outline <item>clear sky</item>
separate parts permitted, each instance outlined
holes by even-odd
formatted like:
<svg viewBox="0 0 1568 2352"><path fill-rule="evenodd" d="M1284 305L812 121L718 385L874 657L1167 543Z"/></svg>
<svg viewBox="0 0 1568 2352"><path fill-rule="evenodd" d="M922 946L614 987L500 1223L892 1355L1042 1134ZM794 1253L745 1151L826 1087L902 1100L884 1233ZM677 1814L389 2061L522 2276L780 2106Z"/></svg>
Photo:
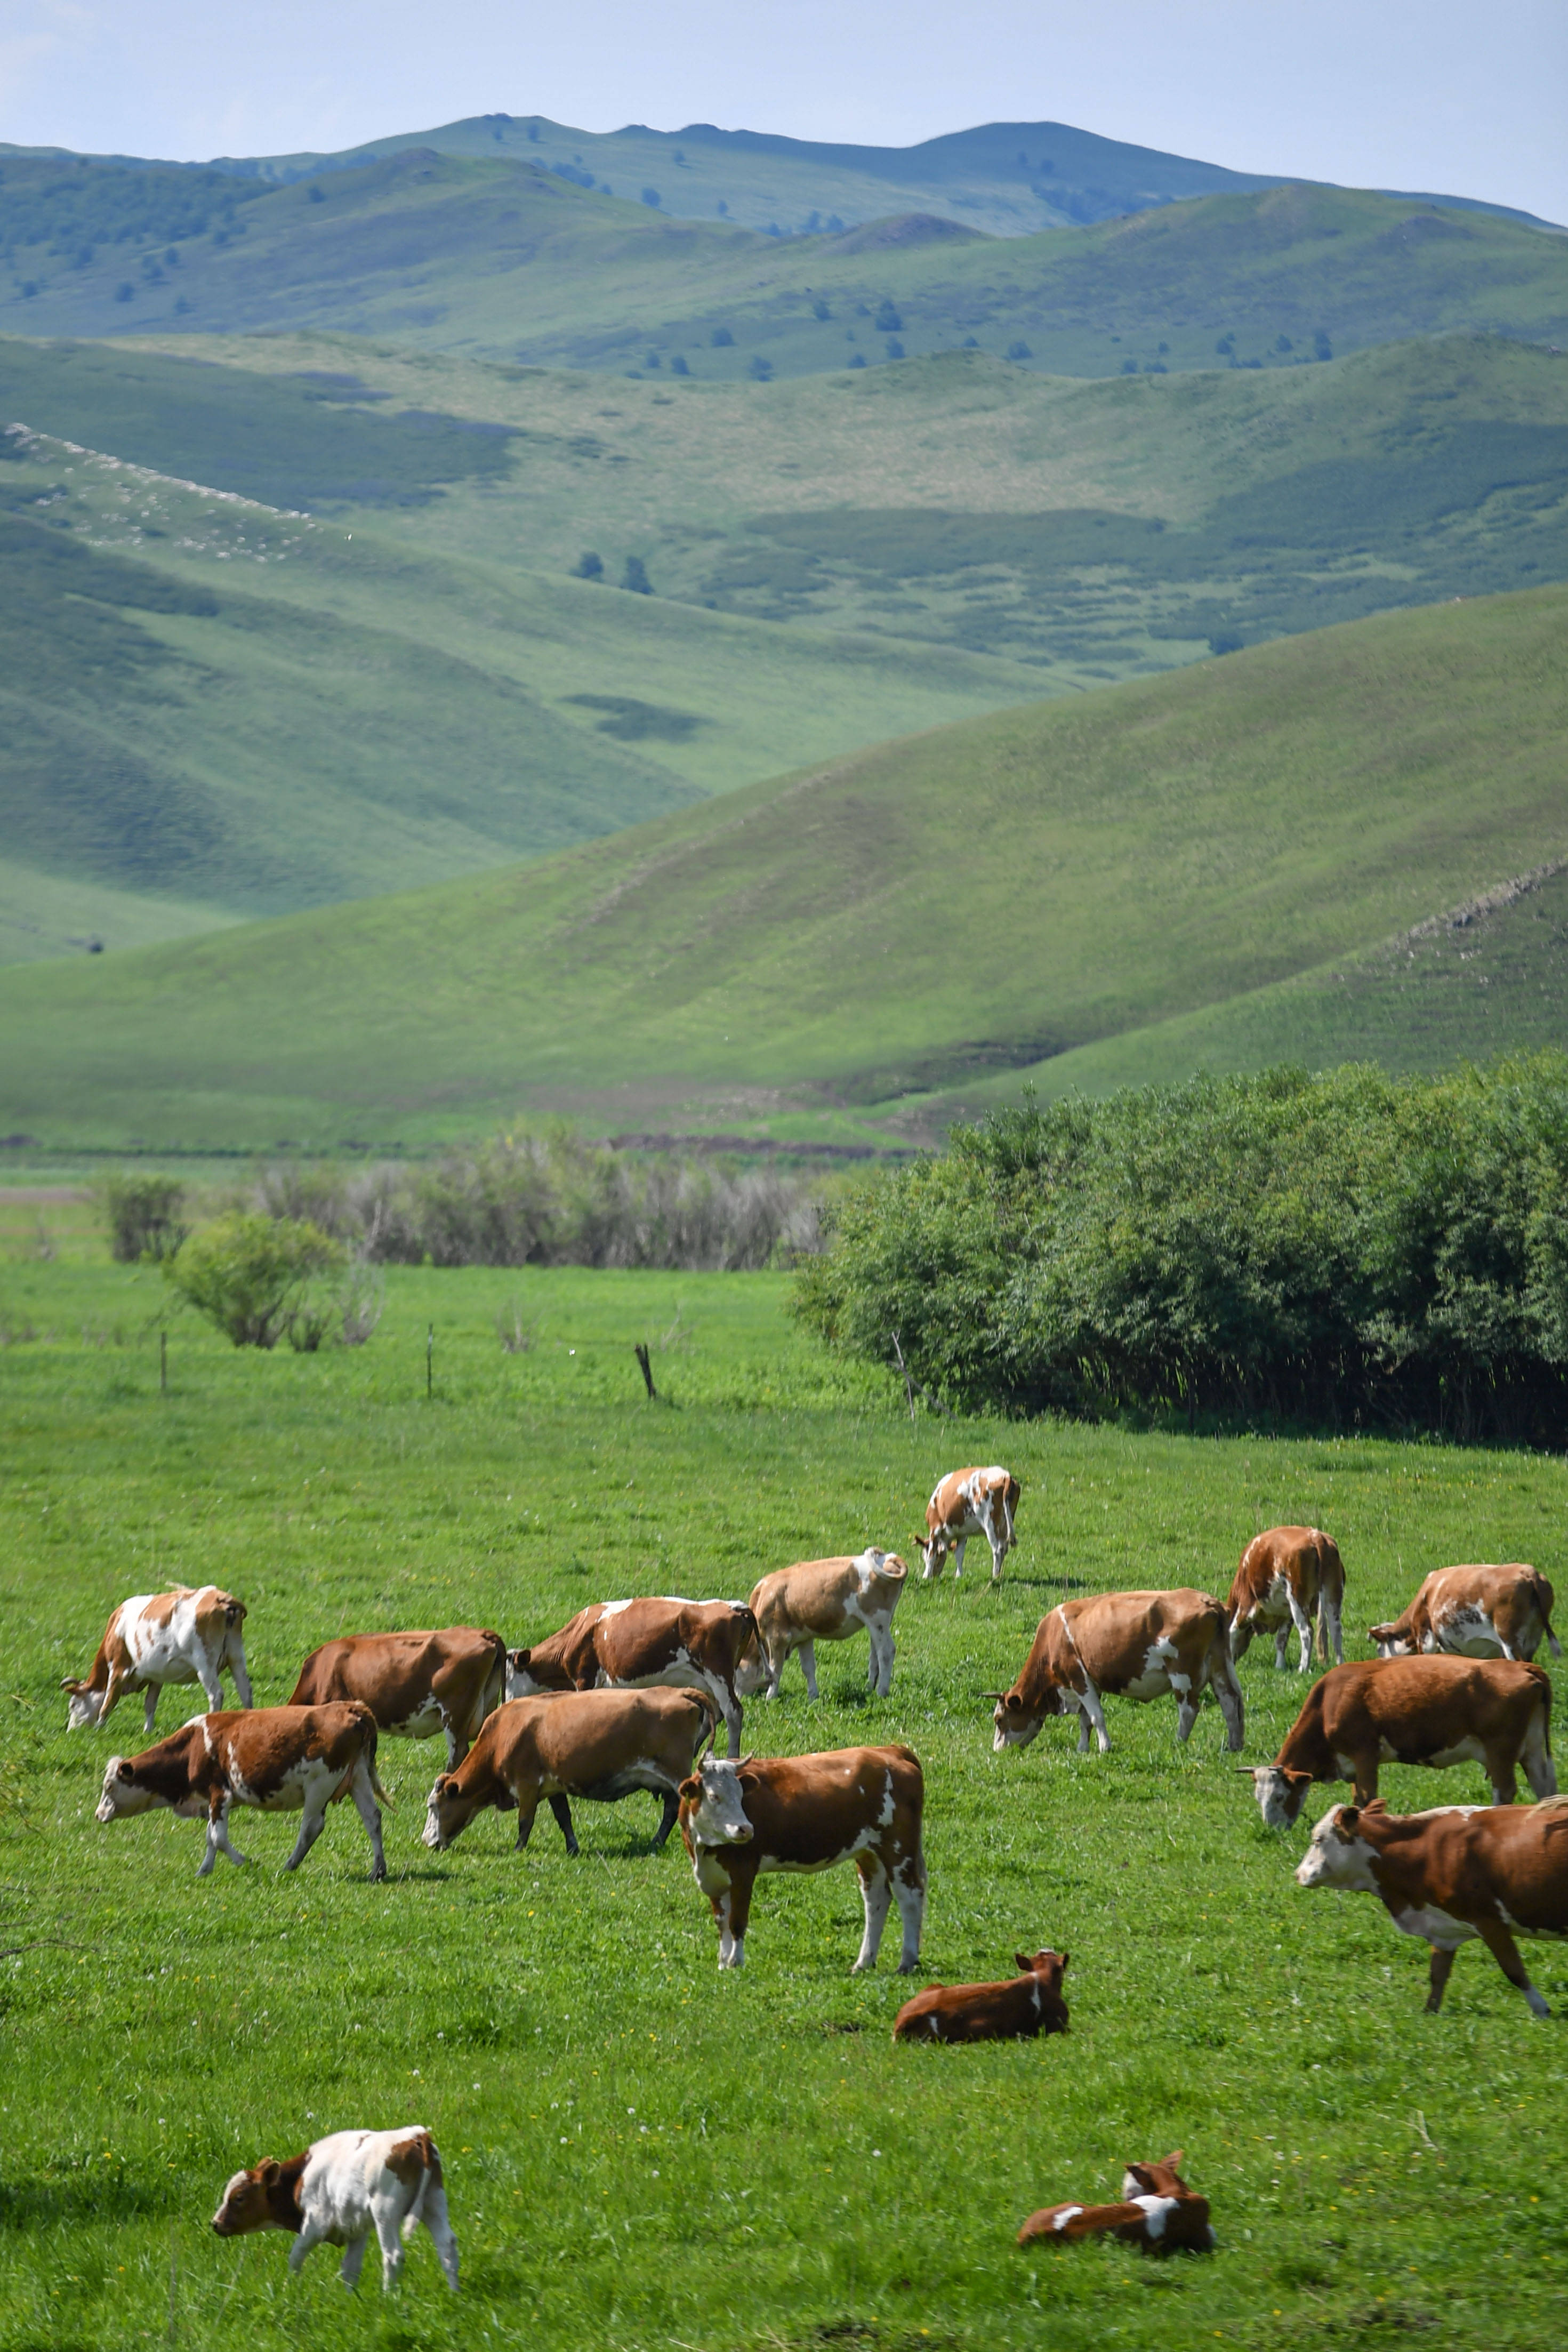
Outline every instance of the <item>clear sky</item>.
<svg viewBox="0 0 1568 2352"><path fill-rule="evenodd" d="M830 140L898 145L989 120L1052 120L1240 169L1487 197L1568 223L1568 0L0 0L0 140L182 158L331 149L497 109L603 131L632 120L672 130L695 120Z"/></svg>

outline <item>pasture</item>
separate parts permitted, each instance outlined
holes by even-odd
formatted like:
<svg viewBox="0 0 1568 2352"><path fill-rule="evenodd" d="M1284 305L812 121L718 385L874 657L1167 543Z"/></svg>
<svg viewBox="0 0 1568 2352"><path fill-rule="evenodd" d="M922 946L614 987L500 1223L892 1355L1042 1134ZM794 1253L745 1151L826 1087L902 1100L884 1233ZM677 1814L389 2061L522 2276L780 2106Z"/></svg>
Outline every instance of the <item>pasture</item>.
<svg viewBox="0 0 1568 2352"><path fill-rule="evenodd" d="M1530 1964L1558 2016L1541 2026L1477 1948L1461 1954L1442 2016L1424 2016L1425 1956L1367 1899L1300 1894L1290 1878L1322 1793L1291 1835L1265 1833L1207 1707L1183 1754L1171 1706L1108 1707L1113 1753L1078 1759L1061 1725L1021 1754L993 1756L984 1691L1011 1678L1040 1615L1066 1591L1195 1582L1224 1591L1244 1540L1272 1521L1314 1518L1336 1535L1347 1563L1347 1652L1443 1560L1531 1558L1562 1586L1563 1463L1385 1444L1186 1439L1057 1424L911 1422L881 1378L834 1363L787 1319L782 1277L393 1271L382 1328L360 1352L239 1354L185 1318L170 1324L169 1392L158 1391L159 1276L71 1256L0 1266L0 1639L5 1661L0 1767L0 2347L253 2346L790 2347L1332 2346L1363 2341L1542 2348L1563 2342L1568 2247L1554 2187L1568 2076L1568 1956L1535 1946ZM908 1983L849 1976L861 1923L852 1874L761 1882L743 1975L719 1977L714 1931L678 1843L652 1859L653 1801L576 1809L583 1857L570 1864L546 1813L520 1858L507 1820L486 1815L444 1857L417 1842L439 1745L382 1741L391 1882L369 1886L364 1837L343 1807L296 1878L280 1874L296 1823L246 1814L235 1832L260 1866L197 1882L201 1827L165 1815L99 1828L91 1813L107 1754L142 1744L134 1699L104 1731L66 1736L59 1675L84 1670L112 1602L179 1577L238 1591L258 1703L286 1699L304 1652L338 1631L471 1621L526 1642L591 1599L648 1591L744 1596L763 1570L812 1553L911 1541L939 1470L1000 1457L1023 1479L1018 1547L995 1593L976 1545L962 1586L911 1584L899 1608L892 1696L866 1699L864 1643L819 1653L823 1700L810 1709L794 1664L777 1706L747 1706L747 1745L770 1753L902 1738L924 1759L931 1894L920 1982L1009 1973L1015 1948L1067 1948L1071 2032L1034 2045L895 2050L888 2028ZM221 2244L206 2226L229 2173L346 2125L427 2123L442 2147L465 2273L451 2299L422 2236L397 2298L342 2294L327 2249L292 2283L278 2236ZM1115 2243L1019 2252L1018 2223L1043 2201L1115 2195L1124 2162L1180 2146L1219 2231L1214 2257L1155 2262ZM1250 1761L1271 1755L1301 1696L1257 1645L1243 1664ZM1483 1796L1480 1770L1385 1774L1395 1806ZM644 1400L631 1344L647 1339L662 1401ZM516 1307L528 1347L503 1353L496 1318ZM162 1700L160 1732L194 1711L177 1690Z"/></svg>

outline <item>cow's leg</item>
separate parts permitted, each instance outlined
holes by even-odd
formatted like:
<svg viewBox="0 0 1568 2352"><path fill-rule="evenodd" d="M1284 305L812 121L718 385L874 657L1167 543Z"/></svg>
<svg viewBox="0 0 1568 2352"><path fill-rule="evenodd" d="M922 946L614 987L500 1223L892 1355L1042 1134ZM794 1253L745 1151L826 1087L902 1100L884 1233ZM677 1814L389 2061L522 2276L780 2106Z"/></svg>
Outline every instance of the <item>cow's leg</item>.
<svg viewBox="0 0 1568 2352"><path fill-rule="evenodd" d="M656 1853L662 1851L678 1818L679 1809L679 1792L666 1790L663 1794L663 1816L651 1850Z"/></svg>
<svg viewBox="0 0 1568 2352"><path fill-rule="evenodd" d="M1201 1687L1196 1690L1190 1687L1175 1692L1178 1706L1177 1741L1186 1744L1197 1720L1201 1704Z"/></svg>
<svg viewBox="0 0 1568 2352"><path fill-rule="evenodd" d="M1512 1933L1500 1920L1481 1920L1477 1923L1479 1933L1509 1981L1523 1995L1533 2014L1543 2020L1551 2015L1549 2006L1530 1979Z"/></svg>
<svg viewBox="0 0 1568 2352"><path fill-rule="evenodd" d="M458 2248L451 2227L444 2187L433 2180L426 2189L420 2217L433 2240L450 2290L456 2291L458 2284Z"/></svg>
<svg viewBox="0 0 1568 2352"><path fill-rule="evenodd" d="M1304 1675L1311 1670L1312 1656L1312 1634L1311 1622L1293 1590L1287 1588L1287 1597L1291 1618L1298 1638L1299 1649L1298 1672ZM1277 1664L1283 1666L1286 1630L1281 1628Z"/></svg>
<svg viewBox="0 0 1568 2352"><path fill-rule="evenodd" d="M1229 1654L1219 1655L1217 1647L1210 1656L1207 1677L1208 1686L1213 1690L1227 1727L1227 1745L1229 1752L1240 1752L1244 1746L1245 1731L1245 1709L1243 1694Z"/></svg>
<svg viewBox="0 0 1568 2352"><path fill-rule="evenodd" d="M732 1687L724 1687L720 1693L716 1693L723 1712L727 1735L727 1758L737 1760L741 1754L743 1719L741 1704Z"/></svg>
<svg viewBox="0 0 1568 2352"><path fill-rule="evenodd" d="M371 1843L372 1854L371 1884L385 1880L388 1874L383 1845L382 1814L375 1795L370 1761L362 1753L354 1768L350 1787L352 1799Z"/></svg>
<svg viewBox="0 0 1568 2352"><path fill-rule="evenodd" d="M368 2229L348 2242L343 2254L340 2273L342 2284L351 2292L357 2287L369 2235Z"/></svg>
<svg viewBox="0 0 1568 2352"><path fill-rule="evenodd" d="M1498 1806L1512 1805L1517 1800L1517 1785L1514 1755L1505 1743L1493 1742L1485 1756L1485 1768L1491 1786L1494 1804Z"/></svg>
<svg viewBox="0 0 1568 2352"><path fill-rule="evenodd" d="M1442 1948L1434 1945L1430 1948L1428 1993L1425 2007L1427 2013L1435 2013L1439 2011L1456 1957L1455 1948Z"/></svg>
<svg viewBox="0 0 1568 2352"><path fill-rule="evenodd" d="M514 1851L520 1852L526 1849L531 1834L540 1793L538 1786L528 1787L514 1787L518 1820Z"/></svg>
<svg viewBox="0 0 1568 2352"><path fill-rule="evenodd" d="M744 1948L755 1874L742 1868L737 1871L733 1869L729 1886L714 1901L720 1926L720 1967L738 1969L744 1966Z"/></svg>
<svg viewBox="0 0 1568 2352"><path fill-rule="evenodd" d="M1358 1808L1373 1802L1378 1796L1380 1757L1378 1745L1375 1742L1370 1748L1352 1754L1350 1777L1353 1783L1353 1801Z"/></svg>
<svg viewBox="0 0 1568 2352"><path fill-rule="evenodd" d="M895 1647L890 1623L872 1628L873 1655L873 1682L877 1696L886 1697L890 1693L895 1654Z"/></svg>
<svg viewBox="0 0 1568 2352"><path fill-rule="evenodd" d="M254 1696L242 1640L237 1632L229 1637L226 1646L227 1662L242 1708L250 1709L254 1705Z"/></svg>
<svg viewBox="0 0 1568 2352"><path fill-rule="evenodd" d="M988 1510L983 1524L983 1530L987 1537L992 1555L992 1581L999 1581L1008 1547L1005 1534L998 1530L994 1509Z"/></svg>
<svg viewBox="0 0 1568 2352"><path fill-rule="evenodd" d="M783 1672L788 1663L789 1650L787 1637L780 1637L777 1642L762 1644L767 1684L764 1695L769 1701L779 1698Z"/></svg>
<svg viewBox="0 0 1568 2352"><path fill-rule="evenodd" d="M1239 1612L1229 1623L1229 1637L1232 1658L1238 1663L1244 1657L1253 1640L1253 1630L1250 1625L1243 1623Z"/></svg>
<svg viewBox="0 0 1568 2352"><path fill-rule="evenodd" d="M156 1712L161 1687L158 1684L149 1684L144 1690L144 1736L150 1739L153 1733Z"/></svg>
<svg viewBox="0 0 1568 2352"><path fill-rule="evenodd" d="M940 1577L946 1565L946 1550L939 1537L932 1536L925 1549L925 1565L923 1580L933 1580Z"/></svg>
<svg viewBox="0 0 1568 2352"><path fill-rule="evenodd" d="M197 1675L211 1710L217 1711L224 1709L225 1700L221 1678L217 1664L207 1655L198 1638L193 1644L197 1654Z"/></svg>
<svg viewBox="0 0 1568 2352"><path fill-rule="evenodd" d="M468 1751L468 1742L449 1713L444 1713L443 1728L445 1738L448 1771L455 1770Z"/></svg>
<svg viewBox="0 0 1568 2352"><path fill-rule="evenodd" d="M384 2204L378 2200L372 2209L375 2227L382 2255L383 2292L390 2292L399 2282L404 2259L396 2210L390 2200Z"/></svg>
<svg viewBox="0 0 1568 2352"><path fill-rule="evenodd" d="M313 1811L308 1804L302 1817L300 1829L293 1850L283 1865L290 1873L298 1867L324 1828L326 1816L324 1804ZM385 1876L384 1858L381 1858L380 1872L372 1871L372 1876ZM379 1816L376 1845L379 1855Z"/></svg>
<svg viewBox="0 0 1568 2352"><path fill-rule="evenodd" d="M967 1535L961 1535L957 1538L954 1551L954 1567L955 1581L961 1578L967 1538Z"/></svg>
<svg viewBox="0 0 1568 2352"><path fill-rule="evenodd" d="M549 1797L548 1802L565 1841L567 1853L570 1859L580 1856L580 1849L575 1834L569 1800L563 1793ZM519 1822L517 1850L520 1851L527 1844L534 1816L534 1808L528 1809L525 1821L523 1808L519 1805Z"/></svg>
<svg viewBox="0 0 1568 2352"><path fill-rule="evenodd" d="M308 2254L320 2241L325 2233L323 2223L320 2219L307 2218L289 2252L288 2265L291 2272L297 2274Z"/></svg>
<svg viewBox="0 0 1568 2352"><path fill-rule="evenodd" d="M894 1893L899 1907L902 1925L902 1945L898 1973L910 1975L918 1965L925 1895L925 1874L922 1858L917 1854L899 1862L893 1874Z"/></svg>
<svg viewBox="0 0 1568 2352"><path fill-rule="evenodd" d="M1089 1744L1089 1731L1092 1727L1101 1753L1108 1752L1111 1746L1099 1695L1092 1680L1086 1675L1082 1693L1073 1692L1081 1711L1082 1727L1080 1745L1081 1751L1086 1751Z"/></svg>
<svg viewBox="0 0 1568 2352"><path fill-rule="evenodd" d="M1325 1664L1332 1650L1334 1664L1343 1664L1343 1631L1339 1605L1326 1591L1320 1595L1318 1627L1320 1647Z"/></svg>
<svg viewBox="0 0 1568 2352"><path fill-rule="evenodd" d="M212 1873L217 1853L221 1850L234 1864L242 1866L249 1859L233 1845L228 1836L227 1819L233 1799L225 1793L210 1801L206 1850L197 1874L204 1877Z"/></svg>
<svg viewBox="0 0 1568 2352"><path fill-rule="evenodd" d="M799 1654L806 1684L809 1701L815 1703L819 1698L819 1690L817 1679L814 1642L808 1640L800 1645ZM737 1752L732 1747L731 1753Z"/></svg>
<svg viewBox="0 0 1568 2352"><path fill-rule="evenodd" d="M867 1972L874 1969L892 1898L891 1881L879 1855L866 1853L855 1858L864 1908L864 1929L862 1946L852 1973Z"/></svg>
<svg viewBox="0 0 1568 2352"><path fill-rule="evenodd" d="M1547 1748L1546 1716L1543 1708L1538 1707L1532 1715L1524 1743L1521 1761L1532 1793L1538 1801L1556 1794L1557 1785L1554 1765Z"/></svg>

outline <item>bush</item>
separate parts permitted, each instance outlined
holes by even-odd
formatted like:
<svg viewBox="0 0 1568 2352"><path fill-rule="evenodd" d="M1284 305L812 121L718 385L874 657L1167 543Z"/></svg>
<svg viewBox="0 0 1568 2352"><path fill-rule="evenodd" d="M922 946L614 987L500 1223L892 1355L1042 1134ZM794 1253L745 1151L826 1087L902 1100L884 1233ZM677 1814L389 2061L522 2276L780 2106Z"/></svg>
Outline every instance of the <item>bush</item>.
<svg viewBox="0 0 1568 2352"><path fill-rule="evenodd" d="M1395 1080L1364 1066L1314 1077L1291 1068L1039 1108L1031 1102L952 1134L950 1152L857 1191L840 1206L830 1252L803 1271L796 1310L830 1342L892 1366L895 1333L914 1378L946 1402L979 1409L1204 1413L1224 1423L1363 1427L1563 1446L1568 1422L1568 1057L1545 1055L1434 1079Z"/></svg>
<svg viewBox="0 0 1568 2352"><path fill-rule="evenodd" d="M709 340L711 348L726 348L733 346L734 341L733 333L727 326L717 326L711 331Z"/></svg>
<svg viewBox="0 0 1568 2352"><path fill-rule="evenodd" d="M688 362L684 353L678 352L672 356L670 364L672 374L683 377L689 375Z"/></svg>
<svg viewBox="0 0 1568 2352"><path fill-rule="evenodd" d="M902 330L903 324L902 316L891 299L884 299L878 308L874 319L874 325L877 331L883 334L898 334Z"/></svg>
<svg viewBox="0 0 1568 2352"><path fill-rule="evenodd" d="M748 374L752 380L763 383L769 381L773 373L773 363L761 354L754 354L748 364Z"/></svg>
<svg viewBox="0 0 1568 2352"><path fill-rule="evenodd" d="M346 1255L340 1244L310 1221L236 1211L217 1219L163 1262L165 1274L186 1300L217 1325L235 1345L272 1349L286 1333L307 1349L319 1346L328 1311L310 1289L314 1279L342 1268Z"/></svg>
<svg viewBox="0 0 1568 2352"><path fill-rule="evenodd" d="M1005 356L1008 360L1015 363L1026 361L1032 357L1031 349L1025 341L1016 340L1008 345Z"/></svg>
<svg viewBox="0 0 1568 2352"><path fill-rule="evenodd" d="M604 569L602 558L596 551L585 551L580 556L574 569L575 576L587 581L597 581L602 579Z"/></svg>
<svg viewBox="0 0 1568 2352"><path fill-rule="evenodd" d="M889 361L902 360L905 355L904 344L896 337L889 337L885 343L885 353Z"/></svg>
<svg viewBox="0 0 1568 2352"><path fill-rule="evenodd" d="M98 1188L99 1208L107 1228L112 1257L120 1264L172 1258L185 1240L189 1228L179 1221L186 1189L180 1181L166 1176L122 1174L106 1178Z"/></svg>
<svg viewBox="0 0 1568 2352"><path fill-rule="evenodd" d="M643 559L632 554L626 560L620 587L626 592L651 596L653 591Z"/></svg>
<svg viewBox="0 0 1568 2352"><path fill-rule="evenodd" d="M644 205L656 209L660 207L662 200L659 192L651 186L644 186L641 192L641 200Z"/></svg>

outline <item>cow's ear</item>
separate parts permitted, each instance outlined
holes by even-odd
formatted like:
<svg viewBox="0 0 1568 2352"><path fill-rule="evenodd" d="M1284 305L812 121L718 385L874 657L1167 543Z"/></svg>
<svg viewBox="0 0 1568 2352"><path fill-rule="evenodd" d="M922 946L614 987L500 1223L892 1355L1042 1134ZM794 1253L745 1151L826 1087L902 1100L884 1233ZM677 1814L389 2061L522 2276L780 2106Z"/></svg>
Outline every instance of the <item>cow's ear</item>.
<svg viewBox="0 0 1568 2352"><path fill-rule="evenodd" d="M68 1676L61 1678L59 1687L74 1695L79 1694L84 1686L81 1679Z"/></svg>
<svg viewBox="0 0 1568 2352"><path fill-rule="evenodd" d="M133 1767L129 1759L122 1758L118 1760L118 1770L117 1777L121 1780L128 1783L134 1779Z"/></svg>
<svg viewBox="0 0 1568 2352"><path fill-rule="evenodd" d="M692 1775L679 1784L677 1794L682 1801L695 1802L702 1795L702 1783L699 1777Z"/></svg>
<svg viewBox="0 0 1568 2352"><path fill-rule="evenodd" d="M1175 2149L1162 2161L1164 2166L1173 2170L1177 2169L1184 2158L1185 2150L1179 2147Z"/></svg>
<svg viewBox="0 0 1568 2352"><path fill-rule="evenodd" d="M1034 1970L1036 1963L1033 1959L1020 1952L1015 1952L1015 1964L1021 1974L1031 1974Z"/></svg>
<svg viewBox="0 0 1568 2352"><path fill-rule="evenodd" d="M1360 1821L1360 1809L1353 1805L1342 1806L1338 1810L1336 1827L1342 1836L1348 1838L1354 1835Z"/></svg>
<svg viewBox="0 0 1568 2352"><path fill-rule="evenodd" d="M1070 1961L1070 1953L1064 1950L1061 1955L1061 1969L1064 1974Z"/></svg>
<svg viewBox="0 0 1568 2352"><path fill-rule="evenodd" d="M255 2169L254 2177L262 2187L269 2189L276 2185L280 2178L282 2168L277 2159L267 2159Z"/></svg>
<svg viewBox="0 0 1568 2352"><path fill-rule="evenodd" d="M1288 1783L1292 1787L1311 1787L1313 1777L1311 1771L1295 1768L1262 1768L1281 1769Z"/></svg>
<svg viewBox="0 0 1568 2352"><path fill-rule="evenodd" d="M1009 1712L1021 1712L1022 1703L1020 1696L1016 1692L1009 1692L1004 1696L1002 1703Z"/></svg>

